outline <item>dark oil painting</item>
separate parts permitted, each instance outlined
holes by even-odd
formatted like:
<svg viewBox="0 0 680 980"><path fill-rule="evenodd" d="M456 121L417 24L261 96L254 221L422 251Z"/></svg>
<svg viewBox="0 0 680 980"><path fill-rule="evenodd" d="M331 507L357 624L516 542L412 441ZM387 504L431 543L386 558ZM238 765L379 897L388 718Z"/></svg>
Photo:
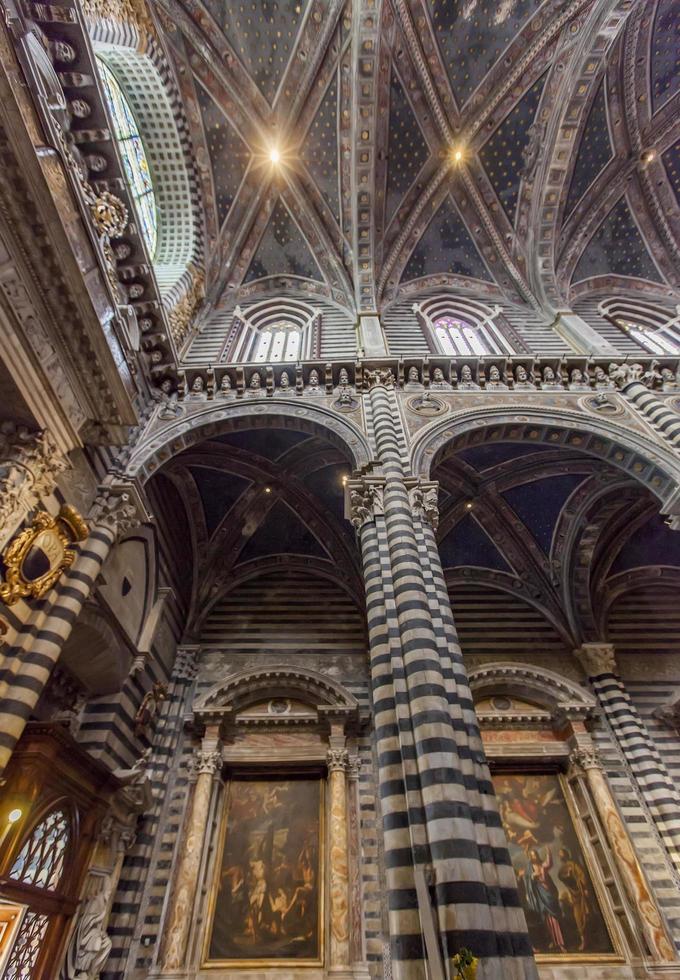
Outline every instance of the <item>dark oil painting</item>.
<svg viewBox="0 0 680 980"><path fill-rule="evenodd" d="M502 822L508 838L510 853L517 878L521 902L526 915L530 938L536 954L586 956L611 954L615 952L557 774L499 774L492 778L499 801Z"/></svg>
<svg viewBox="0 0 680 980"><path fill-rule="evenodd" d="M320 823L321 783L317 778L275 778L262 780L234 779L229 786L225 812L226 829L214 900L214 909L208 961L318 961L321 956L320 910L321 828Z"/></svg>

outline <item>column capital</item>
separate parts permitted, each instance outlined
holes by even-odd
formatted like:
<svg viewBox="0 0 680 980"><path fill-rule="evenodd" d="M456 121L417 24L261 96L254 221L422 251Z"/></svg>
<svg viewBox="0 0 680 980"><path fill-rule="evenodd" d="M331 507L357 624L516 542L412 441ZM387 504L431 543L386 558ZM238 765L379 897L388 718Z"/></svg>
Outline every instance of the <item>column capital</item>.
<svg viewBox="0 0 680 980"><path fill-rule="evenodd" d="M437 482L429 482L419 481L413 485L409 487L409 498L413 517L426 521L431 524L434 531L438 529L439 519L438 498L439 486Z"/></svg>
<svg viewBox="0 0 680 980"><path fill-rule="evenodd" d="M327 762L329 773L337 771L346 772L349 764L349 756L347 750L343 748L332 747L327 750Z"/></svg>
<svg viewBox="0 0 680 980"><path fill-rule="evenodd" d="M91 524L102 525L110 530L116 538L123 537L141 524L148 523L151 519L145 505L141 494L135 485L131 483L121 484L110 484L102 485L92 507L89 517Z"/></svg>
<svg viewBox="0 0 680 980"><path fill-rule="evenodd" d="M375 521L376 516L384 513L383 506L383 482L359 480L350 480L346 485L345 515L358 533L365 524Z"/></svg>
<svg viewBox="0 0 680 980"><path fill-rule="evenodd" d="M593 678L605 674L617 674L617 668L614 645L606 642L585 642L573 652L589 678Z"/></svg>
<svg viewBox="0 0 680 980"><path fill-rule="evenodd" d="M364 375L366 387L370 390L375 387L380 386L390 389L394 389L395 385L395 379L392 370L388 368L385 369L377 368L367 370Z"/></svg>
<svg viewBox="0 0 680 980"><path fill-rule="evenodd" d="M592 769L597 769L602 770L602 764L597 751L594 745L588 746L579 746L573 749L569 756L569 762L570 768L585 771Z"/></svg>
<svg viewBox="0 0 680 980"><path fill-rule="evenodd" d="M347 769L348 779L352 782L357 782L359 778L361 770L361 758L357 755L351 755L348 760Z"/></svg>
<svg viewBox="0 0 680 980"><path fill-rule="evenodd" d="M223 762L222 753L220 749L210 749L212 750L197 749L189 759L189 782L195 782L201 774L205 774L215 777L220 773Z"/></svg>

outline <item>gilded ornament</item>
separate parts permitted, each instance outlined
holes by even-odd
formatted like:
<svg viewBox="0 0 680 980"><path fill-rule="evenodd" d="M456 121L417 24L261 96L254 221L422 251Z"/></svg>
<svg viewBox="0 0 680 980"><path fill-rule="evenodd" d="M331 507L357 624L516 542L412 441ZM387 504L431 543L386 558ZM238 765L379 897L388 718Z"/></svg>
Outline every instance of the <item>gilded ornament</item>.
<svg viewBox="0 0 680 980"><path fill-rule="evenodd" d="M55 584L64 570L72 564L77 554L73 545L86 539L89 533L87 525L81 516L73 507L64 504L56 518L44 511L39 511L34 518L32 524L19 533L9 544L2 556L6 571L5 581L0 584L0 599L9 606L24 597L38 598L45 595Z"/></svg>
<svg viewBox="0 0 680 980"><path fill-rule="evenodd" d="M128 222L128 214L127 209L121 200L114 195L107 191L103 191L90 202L90 210L94 224L99 234L112 238L118 237L123 234Z"/></svg>

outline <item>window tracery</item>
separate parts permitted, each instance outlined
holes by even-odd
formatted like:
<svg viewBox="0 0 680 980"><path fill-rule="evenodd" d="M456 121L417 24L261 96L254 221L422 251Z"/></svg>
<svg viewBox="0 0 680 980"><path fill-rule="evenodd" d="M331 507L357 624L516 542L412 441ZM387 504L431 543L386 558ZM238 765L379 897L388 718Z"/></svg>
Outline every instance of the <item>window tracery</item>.
<svg viewBox="0 0 680 980"><path fill-rule="evenodd" d="M600 303L600 313L649 353L659 356L680 356L680 308L676 309L675 314L637 301L631 301L614 299Z"/></svg>
<svg viewBox="0 0 680 980"><path fill-rule="evenodd" d="M63 871L66 852L70 837L68 818L62 809L55 809L48 814L33 830L20 851L8 875L17 882L52 891L58 887Z"/></svg>
<svg viewBox="0 0 680 980"><path fill-rule="evenodd" d="M294 362L300 357L302 334L301 330L293 324L286 321L281 321L271 326L263 329L256 335L253 360L258 363Z"/></svg>
<svg viewBox="0 0 680 980"><path fill-rule="evenodd" d="M510 342L498 321L500 306L490 307L474 301L447 296L434 298L413 307L433 352L448 356L467 356L502 355L516 352Z"/></svg>
<svg viewBox="0 0 680 980"><path fill-rule="evenodd" d="M121 154L130 192L134 202L141 233L150 255L154 256L156 250L158 230L156 201L146 154L138 126L127 99L116 77L104 61L99 58L97 62L109 114L112 121L115 136Z"/></svg>
<svg viewBox="0 0 680 980"><path fill-rule="evenodd" d="M7 962L5 975L6 980L24 980L32 975L32 971L39 953L49 922L49 917L44 914L28 910L25 915L19 930L15 944Z"/></svg>
<svg viewBox="0 0 680 980"><path fill-rule="evenodd" d="M291 299L282 299L274 303L270 301L259 302L244 311L237 307L235 311L231 330L224 349L223 360L249 362L261 364L290 363L320 356L321 312L302 302Z"/></svg>

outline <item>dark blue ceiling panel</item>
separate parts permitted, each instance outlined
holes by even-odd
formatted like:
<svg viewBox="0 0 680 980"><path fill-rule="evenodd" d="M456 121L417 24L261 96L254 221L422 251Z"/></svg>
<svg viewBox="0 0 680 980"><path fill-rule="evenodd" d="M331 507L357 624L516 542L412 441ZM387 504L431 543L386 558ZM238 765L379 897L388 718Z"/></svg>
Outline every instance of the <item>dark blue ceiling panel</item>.
<svg viewBox="0 0 680 980"><path fill-rule="evenodd" d="M248 282L268 276L289 275L324 281L307 242L293 218L280 199L276 205L243 281Z"/></svg>
<svg viewBox="0 0 680 980"><path fill-rule="evenodd" d="M462 0L429 0L429 6L443 61L446 68L454 95L459 105L467 101L477 87L527 20L541 5L541 0Z"/></svg>
<svg viewBox="0 0 680 980"><path fill-rule="evenodd" d="M586 247L575 269L572 281L577 282L596 276L612 274L646 279L658 282L663 281L645 245L641 235L628 207L625 198L621 198L617 205L612 209Z"/></svg>
<svg viewBox="0 0 680 980"><path fill-rule="evenodd" d="M493 280L474 243L462 219L448 195L434 216L417 244L406 265L402 277L402 281L407 281L421 277L441 273L449 273L489 281Z"/></svg>
<svg viewBox="0 0 680 980"><path fill-rule="evenodd" d="M302 157L314 181L323 195L337 222L340 223L340 214L338 156L337 77L334 76L308 131L302 148Z"/></svg>
<svg viewBox="0 0 680 980"><path fill-rule="evenodd" d="M204 467L189 467L190 471L197 486L201 499L204 511L205 521L210 536L226 514L250 484L249 480L221 471Z"/></svg>
<svg viewBox="0 0 680 980"><path fill-rule="evenodd" d="M604 81L601 81L596 93L586 122L577 154L575 166L569 190L566 207L566 214L570 215L580 199L612 157L613 153L608 127L605 100Z"/></svg>
<svg viewBox="0 0 680 980"><path fill-rule="evenodd" d="M512 568L508 564L495 545L472 515L466 515L447 535L441 543L439 549L443 568L450 568L464 566L475 566L508 572L512 572Z"/></svg>
<svg viewBox="0 0 680 980"><path fill-rule="evenodd" d="M659 0L656 12L652 36L650 62L652 101L652 108L654 112L680 90L680 4L675 0Z"/></svg>
<svg viewBox="0 0 680 980"><path fill-rule="evenodd" d="M657 514L635 532L619 553L611 569L611 574L616 574L636 567L654 565L667 565L680 566L680 535L668 527L661 516Z"/></svg>
<svg viewBox="0 0 680 980"><path fill-rule="evenodd" d="M294 446L312 437L308 434L293 430L279 429L248 429L215 437L215 441L243 449L273 461L277 459Z"/></svg>
<svg viewBox="0 0 680 980"><path fill-rule="evenodd" d="M343 477L350 476L350 464L333 464L314 471L304 478L305 487L316 496L321 504L330 510L339 521L342 527L344 523L344 490Z"/></svg>
<svg viewBox="0 0 680 980"><path fill-rule="evenodd" d="M549 555L554 529L560 513L569 496L581 484L585 477L581 474L568 475L544 478L525 483L503 493L503 497L526 526L545 553Z"/></svg>
<svg viewBox="0 0 680 980"><path fill-rule="evenodd" d="M481 445L470 447L461 451L457 455L466 462L481 471L487 469L516 458L544 451L552 451L553 447L537 444L515 443L489 443Z"/></svg>
<svg viewBox="0 0 680 980"><path fill-rule="evenodd" d="M228 2L224 0L204 0L207 8L225 34L244 67L256 83L267 100L272 103L294 46L296 37L303 20L307 4L306 0L249 0L245 2Z"/></svg>
<svg viewBox="0 0 680 980"><path fill-rule="evenodd" d="M314 535L294 512L282 501L277 501L262 524L248 542L239 557L239 563L268 555L281 554L311 556L328 559L328 554Z"/></svg>
<svg viewBox="0 0 680 980"><path fill-rule="evenodd" d="M662 161L666 169L668 178L672 186L679 205L680 205L680 139L668 149L662 156Z"/></svg>
<svg viewBox="0 0 680 980"><path fill-rule="evenodd" d="M210 158L218 218L220 226L224 222L246 171L250 155L248 148L213 100L201 85L196 83L196 91L202 117L205 136Z"/></svg>
<svg viewBox="0 0 680 980"><path fill-rule="evenodd" d="M530 128L535 118L546 76L544 75L531 87L486 142L480 152L480 160L499 199L511 223L514 223L522 171L525 165L523 155L530 138Z"/></svg>
<svg viewBox="0 0 680 980"><path fill-rule="evenodd" d="M391 77L390 90L390 105L385 222L389 222L429 156L428 147L401 83L393 70Z"/></svg>

